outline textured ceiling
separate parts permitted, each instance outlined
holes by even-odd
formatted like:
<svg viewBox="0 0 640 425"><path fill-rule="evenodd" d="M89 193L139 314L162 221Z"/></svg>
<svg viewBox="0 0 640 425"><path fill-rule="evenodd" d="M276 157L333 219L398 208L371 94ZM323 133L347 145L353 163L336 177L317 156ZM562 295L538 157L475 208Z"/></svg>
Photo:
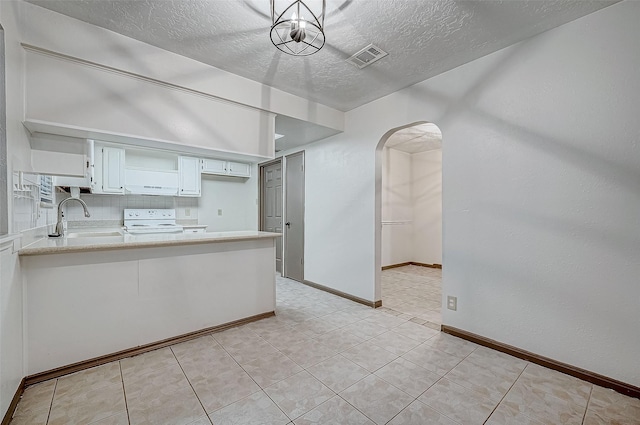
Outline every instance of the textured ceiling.
<svg viewBox="0 0 640 425"><path fill-rule="evenodd" d="M345 111L349 110L502 48L610 5L616 1L564 0L457 1L453 0L327 0L326 45L320 52L308 57L292 57L280 52L272 45L269 37L270 25L269 0L27 0L32 3L108 29L288 92ZM372 42L389 53L387 57L361 71L343 60Z"/></svg>
<svg viewBox="0 0 640 425"><path fill-rule="evenodd" d="M394 149L413 154L442 148L442 134L440 130L435 124L425 123L402 129L394 133L389 137L384 146L386 148Z"/></svg>

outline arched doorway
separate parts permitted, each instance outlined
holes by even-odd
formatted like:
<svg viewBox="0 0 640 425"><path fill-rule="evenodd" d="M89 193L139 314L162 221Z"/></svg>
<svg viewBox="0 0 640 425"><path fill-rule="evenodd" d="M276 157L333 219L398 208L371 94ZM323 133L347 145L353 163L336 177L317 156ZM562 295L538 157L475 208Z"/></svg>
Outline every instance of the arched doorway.
<svg viewBox="0 0 640 425"><path fill-rule="evenodd" d="M441 325L442 288L442 133L434 123L418 122L390 130L384 135L377 146L376 175L376 294L382 301L383 308L392 314L403 315L415 322L437 328Z"/></svg>

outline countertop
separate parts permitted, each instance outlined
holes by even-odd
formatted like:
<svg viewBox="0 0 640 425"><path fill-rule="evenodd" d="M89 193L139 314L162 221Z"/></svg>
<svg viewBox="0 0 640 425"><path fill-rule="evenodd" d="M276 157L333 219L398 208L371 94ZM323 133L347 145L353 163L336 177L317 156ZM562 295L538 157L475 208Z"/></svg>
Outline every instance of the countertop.
<svg viewBox="0 0 640 425"><path fill-rule="evenodd" d="M280 237L281 233L276 233L257 231L232 231L228 232L189 233L171 234L153 234L133 235L125 233L118 236L106 236L65 238L44 238L26 246L19 250L19 256L39 255L122 249L158 247L215 243L272 238ZM103 232L107 229L83 229L83 233Z"/></svg>

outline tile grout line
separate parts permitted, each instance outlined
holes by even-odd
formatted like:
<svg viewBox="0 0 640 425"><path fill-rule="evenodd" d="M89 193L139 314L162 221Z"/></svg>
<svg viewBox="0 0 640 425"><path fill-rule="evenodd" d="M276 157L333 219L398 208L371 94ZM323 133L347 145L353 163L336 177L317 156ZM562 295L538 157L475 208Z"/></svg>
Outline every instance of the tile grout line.
<svg viewBox="0 0 640 425"><path fill-rule="evenodd" d="M314 407L308 411L303 413L294 419L290 418L271 397L265 390L265 389L256 382L256 383L261 389L264 394L272 400L272 401L283 413L288 418L293 422L294 420L298 419L336 396L340 397L342 400L351 405L351 404L332 389L328 387L310 371L308 369L328 359L321 360L305 367L297 363L291 359L284 353L281 350L274 346L268 341L255 331L250 330L277 351L280 355L285 357L290 360L302 369L301 371L293 374L288 377L271 384L268 386L274 385L294 375L303 371L307 372L311 377L315 379L326 388L334 394L327 400L319 405ZM307 335L313 340L327 333L335 330L342 329L342 327L340 327L316 336ZM348 347L350 348L335 353L334 355L328 358L332 358L353 347ZM354 385L369 376L374 374L370 371L369 374L351 385ZM243 370L245 370L232 355L226 351ZM366 417L370 419L370 418L354 406L351 406ZM339 309L335 312L339 312L345 309ZM253 379L249 373L245 371L249 376ZM365 340L360 343L362 343L370 340ZM360 319L359 321L366 320L364 319ZM357 344L353 346L360 345ZM283 326L284 329L286 326ZM220 344L224 348L225 347Z"/></svg>
<svg viewBox="0 0 640 425"><path fill-rule="evenodd" d="M370 417L355 406L339 394L335 394L339 397L345 402L351 406L357 411L367 418L368 419L375 424L375 421ZM361 381L366 378L366 377L356 382L356 383Z"/></svg>
<svg viewBox="0 0 640 425"><path fill-rule="evenodd" d="M295 373L289 376L278 381L273 383L266 387L262 387L243 367L226 349L221 343L214 339L223 349L236 363L254 382L260 389L260 392L264 393L281 412L289 419L289 423L293 423L294 419L290 418L282 409L278 404L264 389L270 386L274 385L300 372ZM318 379L309 372L303 367L291 359L284 353L280 350L272 345L265 339L260 335L254 331L250 330L252 332L268 344L280 354L291 361L299 367L304 371L308 373L315 379ZM241 399L242 400L249 397L256 393L253 393L248 396ZM306 412L296 418L297 419L301 416L309 412ZM334 391L333 390L327 387L330 391Z"/></svg>
<svg viewBox="0 0 640 425"><path fill-rule="evenodd" d="M419 395L414 401L417 401L423 404L429 408L437 412L448 419L457 424L461 424L460 423L434 407L418 399L431 388L438 384L441 380L445 379L450 380L446 376L448 373L469 357L472 353L476 351L478 347L475 347L470 353L465 356L454 366L448 372L443 375L435 382ZM430 345L434 349L442 352L450 356L453 355ZM435 337L437 334L426 340L427 341ZM452 381L451 382L462 387L462 386ZM410 360L406 360L412 363ZM465 386L464 388L468 390Z"/></svg>
<svg viewBox="0 0 640 425"><path fill-rule="evenodd" d="M501 398L500 400L492 410L488 417L487 417L483 423L484 424L488 421L500 405L504 400L520 378L526 369L530 362L526 362L526 365L518 375L518 376L514 381L509 388ZM530 416L522 414L525 416L528 417ZM536 420L537 422L537 419L533 419Z"/></svg>
<svg viewBox="0 0 640 425"><path fill-rule="evenodd" d="M48 412L46 422L44 423L48 424L49 422L52 410L53 403L55 396L55 395L57 388L58 380L57 378L54 387L54 389Z"/></svg>
<svg viewBox="0 0 640 425"><path fill-rule="evenodd" d="M227 405L216 410L220 410L239 401L247 398L258 392L261 392L270 399L275 406L283 413L285 417L289 419L289 423L292 423L293 421L280 407L269 395L265 390L244 368L235 358L234 356L229 353L223 344L222 344L214 338L212 333L211 335L214 340L232 359L243 371L260 389L260 391L255 392L234 402ZM294 362L278 349L274 347L260 335L250 330L251 331L277 351L288 359L297 365L298 364ZM208 419L212 422L210 418ZM281 380L276 382L280 382Z"/></svg>
<svg viewBox="0 0 640 425"><path fill-rule="evenodd" d="M304 371L310 375L314 379L318 380L318 382L334 394L327 400L319 405L314 407L308 411L303 413L297 417L293 419L289 417L271 397L265 390L265 389L256 382L256 383L261 389L264 394L282 411L284 415L292 421L301 417L325 403L331 399L336 395L349 404L346 400L345 400L337 393L332 389L328 387L313 375L308 369L325 360L322 360L309 366L304 367L292 360L284 353L278 348L274 346L261 335L257 331L250 330L255 334L278 352L282 356L290 360ZM341 309L339 308L334 311L330 313L325 314L318 316L314 314L313 319L307 319L311 320L323 317L329 314L335 314L333 313L344 311L346 308ZM244 369L232 355L226 350L222 344L220 344L225 351L233 358L240 367L244 370ZM314 340L328 332L323 333L318 335L307 335ZM344 326L331 330L331 331L343 328ZM281 380L274 383L270 385L274 385L278 382L283 381ZM286 328L288 326L283 324L283 328ZM340 354L339 350L334 356ZM244 371L253 379L249 373ZM358 409L354 407L355 409L361 413ZM293 325L287 325L290 327ZM359 320L364 320L363 318ZM345 349L341 351L346 351ZM288 379L288 377L283 379ZM299 323L296 323L297 326ZM370 376L372 373L369 373ZM294 374L289 376L296 375Z"/></svg>
<svg viewBox="0 0 640 425"><path fill-rule="evenodd" d="M352 384L348 387L342 390L343 391L349 388L367 378L370 376L374 376L402 392L412 397L412 396L404 391L393 384L376 375L375 376L375 372L381 369L396 360L402 357L403 356L398 356L393 360L389 362L377 369L373 372L371 372L367 369L365 369L369 374ZM367 415L355 406L352 404L338 393L336 393L337 396L350 405L356 410L369 419L373 422L375 422L372 418ZM417 397L412 401L389 420L387 423L389 422L404 410L411 404L417 400ZM376 337L372 337L362 342L363 343L369 341ZM335 355L339 355L343 352L348 351L348 348L347 350L343 350ZM360 367L363 367L361 366L354 362L354 363ZM354 347L358 345L360 344L356 344ZM345 357L348 360L353 361ZM309 373L313 375L310 371ZM361 320L365 320L367 319L363 319Z"/></svg>
<svg viewBox="0 0 640 425"><path fill-rule="evenodd" d="M127 420L130 425L131 422L129 414L126 394L126 390L124 384L124 380L122 370L122 366L120 361L118 361L119 368L120 372L122 386L124 399L125 404L125 408L127 415Z"/></svg>
<svg viewBox="0 0 640 425"><path fill-rule="evenodd" d="M591 386L589 396L587 401L587 405L585 407L585 411L583 415L583 420L582 418L581 424L584 424L591 402L594 386L592 383Z"/></svg>
<svg viewBox="0 0 640 425"><path fill-rule="evenodd" d="M572 405L576 403L564 400L560 397L556 395L552 392L546 392L545 390L545 394L554 399L566 404ZM527 367L530 366L534 367L536 366L544 368L560 374L565 375L564 373L549 369L543 366L536 365L536 364L528 361ZM590 385L590 395L587 401L587 406L589 405L590 397L593 390L594 384L584 381ZM581 381L579 378L571 378ZM541 422L537 418L536 421ZM530 417L530 416L525 414L525 416ZM518 379L521 377L519 375ZM586 415L586 408L585 413Z"/></svg>
<svg viewBox="0 0 640 425"><path fill-rule="evenodd" d="M177 363L181 370L183 374L183 375L188 383L200 405L208 421L213 425L212 421L209 416L209 415L193 386L185 372L183 368L173 350L170 345L170 350Z"/></svg>
<svg viewBox="0 0 640 425"><path fill-rule="evenodd" d="M253 378L250 373L246 371L236 358L225 348L223 344L216 340L212 333L211 334L216 343L222 347L222 348L240 368L249 376L260 389L260 390L264 392L264 388ZM270 346L283 356L293 362L292 360L278 349L272 345L265 339L262 336L251 330L248 331L252 332ZM301 367L301 366L294 362L297 366ZM276 382L280 382L281 380ZM241 327L236 327L239 328Z"/></svg>
<svg viewBox="0 0 640 425"><path fill-rule="evenodd" d="M204 336L209 336L214 342L220 346L223 350L252 380L260 389L262 391L263 389L243 367L238 362L226 349L221 343L216 340L213 333L210 333ZM242 397L241 399L223 406L218 409L214 410L212 413L227 407L232 404L238 401L242 400L260 391L257 391L245 397ZM183 372L189 383L196 394L197 399L200 401L189 379L183 369ZM204 412L211 423L212 421L209 417L209 415L203 405ZM182 370L182 366L176 356L172 349L173 354ZM243 326L237 326L235 327L229 329L241 328Z"/></svg>
<svg viewBox="0 0 640 425"><path fill-rule="evenodd" d="M279 349L274 346L261 336L262 335L256 334L261 338L268 344L273 348L278 351L278 353L291 361L299 367L305 372L309 374L312 378L317 380L322 385L334 394L332 396L319 405L314 407L308 411L303 413L295 418L290 418L280 407L277 403L263 388L262 390L267 397L275 404L290 421L291 424L296 420L323 404L327 402L335 396L339 395L330 388L323 383L304 367L288 357L288 356ZM284 379L270 385L270 386L289 378L290 377L295 375L301 372L297 372ZM308 366L308 367L312 367L316 364ZM315 339L314 336L310 338ZM341 309L336 311L342 311Z"/></svg>

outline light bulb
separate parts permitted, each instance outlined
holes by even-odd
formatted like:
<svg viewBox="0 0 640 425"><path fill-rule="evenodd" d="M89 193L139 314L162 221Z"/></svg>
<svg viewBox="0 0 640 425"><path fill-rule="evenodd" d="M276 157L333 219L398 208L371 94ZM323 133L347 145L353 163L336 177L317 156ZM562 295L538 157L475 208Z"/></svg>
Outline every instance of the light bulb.
<svg viewBox="0 0 640 425"><path fill-rule="evenodd" d="M289 35L291 39L297 43L303 41L306 37L306 33L305 28L306 24L304 20L298 19L296 12L293 12L291 19L291 26Z"/></svg>

